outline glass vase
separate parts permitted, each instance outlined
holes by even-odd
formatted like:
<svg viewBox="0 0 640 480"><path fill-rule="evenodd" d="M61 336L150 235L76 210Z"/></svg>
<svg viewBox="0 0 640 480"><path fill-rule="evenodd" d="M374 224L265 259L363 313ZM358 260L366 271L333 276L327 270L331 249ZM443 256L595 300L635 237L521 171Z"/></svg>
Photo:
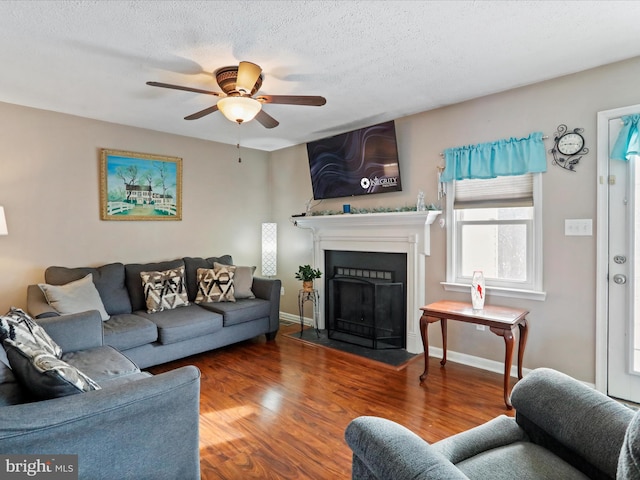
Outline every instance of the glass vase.
<svg viewBox="0 0 640 480"><path fill-rule="evenodd" d="M485 280L482 271L474 271L473 273L471 287L471 292L472 308L475 310L479 310L483 309L485 300Z"/></svg>

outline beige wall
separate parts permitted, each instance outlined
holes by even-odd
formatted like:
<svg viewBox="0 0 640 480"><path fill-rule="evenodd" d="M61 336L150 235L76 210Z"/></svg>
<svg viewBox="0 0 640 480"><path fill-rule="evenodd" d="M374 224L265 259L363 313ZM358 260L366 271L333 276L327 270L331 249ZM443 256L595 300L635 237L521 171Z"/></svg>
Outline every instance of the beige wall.
<svg viewBox="0 0 640 480"><path fill-rule="evenodd" d="M26 284L41 281L44 268L52 264L71 266L92 265L116 261L141 262L202 255L233 254L236 263L260 265L260 222L275 221L279 224L278 276L283 282L282 311L297 315L296 296L299 284L293 277L298 265L312 262L312 235L290 224L289 215L302 212L312 195L305 145L268 153L244 149L240 165L233 146L182 137L7 104L0 104L0 204L5 207L10 235L0 238L0 310L13 305L25 307ZM564 218L596 218L596 112L640 102L636 79L640 77L640 58L629 61L396 120L404 192L323 202L318 209L339 209L344 202L358 207L413 205L419 189L425 190L427 203L436 202L436 165L443 163L439 152L448 147L491 141L541 130L552 138L558 124L584 128L589 153L572 174L550 164L544 180L544 284L548 299L542 302L489 297L489 302L524 306L530 310L530 334L525 357L525 368L548 366L562 370L584 381L594 382L595 342L595 289L596 237L564 237ZM129 222L101 221L99 215L99 148L110 148L183 157L183 220L179 222ZM450 350L498 361L503 359L503 341L488 332L479 332L471 325L450 325ZM435 225L431 229L431 256L426 259L428 303L442 298L465 299L467 295L444 292L439 282L445 279L445 232Z"/></svg>
<svg viewBox="0 0 640 480"><path fill-rule="evenodd" d="M246 149L242 149L242 163L238 163L238 151L232 146L102 122L61 114L0 103L0 203L6 211L9 235L0 239L0 309L4 312L12 305L25 308L27 284L43 281L43 269L52 264L67 266L99 265L110 262L141 262L167 260L183 256L209 256L230 253L238 264L260 265L260 248L261 222L270 220L267 153ZM181 157L183 161L183 221L101 221L99 211L99 148L116 149Z"/></svg>
<svg viewBox="0 0 640 480"><path fill-rule="evenodd" d="M596 237L565 237L564 220L568 218L592 218L596 222L596 115L598 111L640 103L637 81L640 76L640 59L636 59L537 84L396 120L403 187L403 192L325 201L316 209L340 209L343 202L359 207L412 205L420 189L424 189L427 203L436 203L436 166L443 163L440 154L445 148L492 141L504 138L525 136L534 131L541 131L550 137L545 143L551 149L553 136L558 125L564 123L571 128L582 127L590 153L583 158L574 174L552 165L548 155L548 172L543 176L544 254L544 287L547 293L546 301L530 301L488 296L488 302L524 307L530 310L530 332L525 357L525 368L546 366L558 369L587 382L595 381L595 301ZM298 284L293 277L298 265L312 262L312 238L310 233L294 227L289 221L289 215L304 211L304 204L312 195L305 145L281 150L271 154L273 201L273 217L280 225L278 275L283 281L286 293L281 310L295 314ZM504 350L503 341L491 333L477 331L474 326L449 322L449 350L503 362ZM465 300L467 295L445 292L439 283L445 279L445 232L435 223L431 228L431 256L426 259L427 282L426 301L431 302L442 298Z"/></svg>

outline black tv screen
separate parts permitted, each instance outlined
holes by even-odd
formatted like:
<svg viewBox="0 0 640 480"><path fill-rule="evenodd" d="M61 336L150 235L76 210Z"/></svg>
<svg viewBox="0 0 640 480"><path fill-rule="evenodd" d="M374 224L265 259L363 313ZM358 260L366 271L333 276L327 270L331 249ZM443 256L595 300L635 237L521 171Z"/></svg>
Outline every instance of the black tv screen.
<svg viewBox="0 0 640 480"><path fill-rule="evenodd" d="M390 121L335 136L307 143L307 147L314 200L323 199L402 191L394 121Z"/></svg>

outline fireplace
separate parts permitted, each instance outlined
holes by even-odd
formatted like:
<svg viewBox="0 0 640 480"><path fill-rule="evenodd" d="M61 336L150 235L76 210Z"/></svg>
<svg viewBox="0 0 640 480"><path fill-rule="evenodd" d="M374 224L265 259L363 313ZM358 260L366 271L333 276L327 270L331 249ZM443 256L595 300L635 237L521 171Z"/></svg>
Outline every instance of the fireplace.
<svg viewBox="0 0 640 480"><path fill-rule="evenodd" d="M331 251L395 253L405 254L406 284L404 289L405 307L404 342L406 350L411 353L421 353L423 349L419 329L420 307L425 306L425 255L430 255L430 226L441 212L437 211L414 212L392 212L365 214L345 214L296 217L291 219L294 225L311 231L313 235L313 267L323 269L327 253ZM325 276L325 281L316 284L320 299L318 324L320 328L326 328L328 311L326 300L329 287Z"/></svg>
<svg viewBox="0 0 640 480"><path fill-rule="evenodd" d="M325 325L329 338L374 349L397 349L406 347L406 254L394 253L336 251L325 251L325 310L326 314Z"/></svg>

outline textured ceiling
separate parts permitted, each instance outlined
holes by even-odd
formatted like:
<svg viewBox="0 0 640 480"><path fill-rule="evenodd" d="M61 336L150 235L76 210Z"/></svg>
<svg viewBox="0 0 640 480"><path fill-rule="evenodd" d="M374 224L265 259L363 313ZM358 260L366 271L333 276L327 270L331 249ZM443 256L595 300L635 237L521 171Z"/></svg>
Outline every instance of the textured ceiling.
<svg viewBox="0 0 640 480"><path fill-rule="evenodd" d="M199 1L0 1L0 101L183 135L270 151L389 120L640 55L640 1ZM155 81L219 91L212 74L219 67L236 64L242 60L258 63L265 71L261 94L324 95L328 103L322 107L267 105L263 109L281 123L270 131L254 121L238 127L218 112L190 122L182 118L216 103L216 97L147 86L144 82Z"/></svg>

